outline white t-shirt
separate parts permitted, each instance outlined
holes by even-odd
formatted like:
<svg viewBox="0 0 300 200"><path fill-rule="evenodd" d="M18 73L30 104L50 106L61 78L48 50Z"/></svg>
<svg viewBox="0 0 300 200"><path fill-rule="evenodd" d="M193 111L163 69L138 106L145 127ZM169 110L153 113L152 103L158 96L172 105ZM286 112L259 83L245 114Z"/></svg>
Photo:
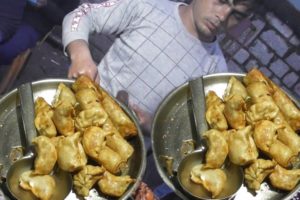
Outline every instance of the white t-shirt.
<svg viewBox="0 0 300 200"><path fill-rule="evenodd" d="M83 39L87 41L90 33L94 32L117 35L117 38L98 66L101 82L100 84L114 96L121 90L126 90L129 94L129 101L131 105L135 105L147 112L153 115L161 101L175 88L192 78L212 73L223 72L227 72L227 66L223 55L217 42L208 43L202 42L188 32L183 24L179 15L179 5L185 4L166 0L110 0L105 2L96 4L83 4L77 9L66 16L63 23L63 42L65 47L72 41L78 39Z"/></svg>

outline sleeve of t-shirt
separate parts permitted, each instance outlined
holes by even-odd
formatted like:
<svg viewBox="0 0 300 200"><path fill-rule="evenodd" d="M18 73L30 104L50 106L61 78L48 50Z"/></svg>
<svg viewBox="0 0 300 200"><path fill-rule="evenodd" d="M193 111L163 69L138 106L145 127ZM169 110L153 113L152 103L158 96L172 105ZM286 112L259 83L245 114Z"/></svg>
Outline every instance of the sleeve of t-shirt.
<svg viewBox="0 0 300 200"><path fill-rule="evenodd" d="M71 42L75 40L80 39L84 40L88 42L88 37L90 33L95 32L104 34L109 35L117 35L122 33L125 29L129 28L134 25L139 18L138 16L141 9L141 0L109 0L104 2L91 4L92 3L86 3L82 4L76 9L67 15L65 17L63 21L63 38L64 49Z"/></svg>

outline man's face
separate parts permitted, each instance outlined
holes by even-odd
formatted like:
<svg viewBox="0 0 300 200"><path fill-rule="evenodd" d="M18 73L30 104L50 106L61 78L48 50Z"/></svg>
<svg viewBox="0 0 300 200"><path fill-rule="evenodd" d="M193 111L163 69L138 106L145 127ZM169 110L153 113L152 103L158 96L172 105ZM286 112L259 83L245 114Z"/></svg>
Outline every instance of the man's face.
<svg viewBox="0 0 300 200"><path fill-rule="evenodd" d="M226 30L232 27L238 23L243 19L249 15L249 6L244 2L233 4L233 0L193 0L192 4L194 24L195 28L200 39L207 41L212 41L215 37L217 33L223 30Z"/></svg>

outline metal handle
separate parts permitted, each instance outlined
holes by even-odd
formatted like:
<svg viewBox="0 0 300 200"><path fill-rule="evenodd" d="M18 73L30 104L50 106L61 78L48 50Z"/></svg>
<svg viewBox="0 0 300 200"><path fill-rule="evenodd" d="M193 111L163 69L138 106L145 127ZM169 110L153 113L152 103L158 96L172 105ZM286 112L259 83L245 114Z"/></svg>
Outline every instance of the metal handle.
<svg viewBox="0 0 300 200"><path fill-rule="evenodd" d="M18 91L20 99L20 104L22 121L25 135L26 154L29 151L33 138L37 136L36 130L34 124L34 104L31 83L27 83L20 86L19 85Z"/></svg>
<svg viewBox="0 0 300 200"><path fill-rule="evenodd" d="M192 80L189 81L189 86L191 94L193 111L195 122L197 133L195 136L197 146L201 146L202 142L202 134L206 131L208 130L208 125L207 125L205 116L206 108L205 103L206 105L205 99L204 86L203 81L203 77L199 77L199 78Z"/></svg>

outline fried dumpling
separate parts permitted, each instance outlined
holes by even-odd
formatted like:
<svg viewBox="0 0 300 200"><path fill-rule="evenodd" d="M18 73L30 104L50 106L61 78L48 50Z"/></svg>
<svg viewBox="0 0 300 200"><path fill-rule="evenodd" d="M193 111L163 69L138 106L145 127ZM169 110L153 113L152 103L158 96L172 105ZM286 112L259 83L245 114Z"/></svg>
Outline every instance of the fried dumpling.
<svg viewBox="0 0 300 200"><path fill-rule="evenodd" d="M257 103L265 101L273 101L272 96L272 90L264 83L266 82L253 82L247 86L247 91L251 99L252 104L253 103Z"/></svg>
<svg viewBox="0 0 300 200"><path fill-rule="evenodd" d="M103 167L97 166L87 165L83 167L83 169L73 176L73 180L74 188L77 194L84 197L89 195L89 192L90 190L97 181L102 177L105 170Z"/></svg>
<svg viewBox="0 0 300 200"><path fill-rule="evenodd" d="M251 84L251 83L258 82L262 82L268 86L268 88L272 89L271 88L271 87L268 82L267 79L267 77L261 73L262 72L257 69L258 68L254 68L250 71L249 71L243 79L244 84L247 86Z"/></svg>
<svg viewBox="0 0 300 200"><path fill-rule="evenodd" d="M234 94L238 94L244 99L246 99L248 96L247 91L245 87L242 83L242 82L237 79L233 76L231 76L228 82L228 84L225 90L224 96L224 100L226 101L228 97Z"/></svg>
<svg viewBox="0 0 300 200"><path fill-rule="evenodd" d="M261 101L263 102L259 102L252 105L250 107L246 112L246 119L248 123L253 124L258 121L265 119L266 120L270 120L274 119L277 115L279 111L279 109L277 105L272 101Z"/></svg>
<svg viewBox="0 0 300 200"><path fill-rule="evenodd" d="M235 94L228 96L225 102L224 114L231 128L237 129L241 129L245 127L246 125L246 115L245 117L246 104L242 96L238 94Z"/></svg>
<svg viewBox="0 0 300 200"><path fill-rule="evenodd" d="M286 145L277 139L272 143L272 144L268 153L270 157L274 159L277 163L284 167L288 167L292 165L296 158L296 156L290 148Z"/></svg>
<svg viewBox="0 0 300 200"><path fill-rule="evenodd" d="M60 134L67 136L74 134L75 130L74 118L75 112L74 108L70 102L66 101L59 101L61 102L57 103L55 109L54 107L54 112L53 121L56 127Z"/></svg>
<svg viewBox="0 0 300 200"><path fill-rule="evenodd" d="M80 90L75 93L76 99L78 102L82 110L89 109L93 107L93 105L101 103L98 97L96 92L92 89L88 88L85 88Z"/></svg>
<svg viewBox="0 0 300 200"><path fill-rule="evenodd" d="M211 130L207 131L203 134L203 137L207 139L208 143L208 150L205 156L205 168L220 168L223 164L228 154L229 148L228 150L228 145L224 134L223 133L219 131L214 129L209 129Z"/></svg>
<svg viewBox="0 0 300 200"><path fill-rule="evenodd" d="M83 110L79 112L79 113L75 118L75 126L77 130L84 131L84 129L90 126L102 126L106 121L108 117L108 115L100 104L95 104L94 106L88 109Z"/></svg>
<svg viewBox="0 0 300 200"><path fill-rule="evenodd" d="M274 187L279 189L288 191L293 190L299 181L300 179L300 169L295 169L289 170L285 169L279 165L276 165L275 170L270 174L269 178L271 183Z"/></svg>
<svg viewBox="0 0 300 200"><path fill-rule="evenodd" d="M120 172L126 165L126 163L118 153L114 151L110 148L107 146L105 144L99 153L97 158L96 161L111 173L116 174Z"/></svg>
<svg viewBox="0 0 300 200"><path fill-rule="evenodd" d="M250 126L246 126L245 128L235 131L237 130L232 130L229 135L229 155L228 153L231 162L237 165L243 166L252 162L257 159L258 155L258 151L255 144L254 140L252 137L252 127Z"/></svg>
<svg viewBox="0 0 300 200"><path fill-rule="evenodd" d="M60 102L65 101L69 102L72 106L75 106L76 102L76 100L75 95L72 90L63 83L60 83L58 86L54 99L53 105L55 108L57 103L58 104Z"/></svg>
<svg viewBox="0 0 300 200"><path fill-rule="evenodd" d="M86 165L87 161L87 158L82 145L80 141L80 132L76 132L75 134L59 139L58 144L57 150L58 156L58 163L59 167L65 171L72 172L76 171L77 170L82 169L82 167Z"/></svg>
<svg viewBox="0 0 300 200"><path fill-rule="evenodd" d="M89 127L84 131L82 139L82 143L85 153L92 158L96 160L98 159L99 155L100 152L104 145L105 139L105 138L108 134L112 134L113 133L106 132L101 128L96 126L93 126Z"/></svg>
<svg viewBox="0 0 300 200"><path fill-rule="evenodd" d="M94 83L90 78L84 75L80 75L72 85L72 88L75 92L76 93L81 90L84 89L91 89L96 92L97 97L101 100L102 98L102 96L99 90L99 86Z"/></svg>
<svg viewBox="0 0 300 200"><path fill-rule="evenodd" d="M131 157L134 152L134 150L132 146L121 136L116 134L112 134L114 135L110 135L106 136L106 145L119 154L124 161L126 161Z"/></svg>
<svg viewBox="0 0 300 200"><path fill-rule="evenodd" d="M107 171L103 174L105 175L98 181L98 185L101 192L110 196L117 197L119 197L123 195L130 184L134 182L134 179L127 175L125 176L115 176Z"/></svg>
<svg viewBox="0 0 300 200"><path fill-rule="evenodd" d="M277 138L286 145L296 154L298 154L300 151L300 138L298 134L292 129L285 119L282 113L280 111L277 116L274 118L273 122L278 125L280 125L283 127L277 130Z"/></svg>
<svg viewBox="0 0 300 200"><path fill-rule="evenodd" d="M255 190L259 190L261 184L268 175L274 170L276 163L276 162L270 160L258 159L257 158L250 166L245 169L245 179L247 186L251 189Z"/></svg>
<svg viewBox="0 0 300 200"><path fill-rule="evenodd" d="M206 96L206 111L205 116L206 114L206 119L209 125L212 129L216 129L221 131L226 130L228 129L228 125L225 117L223 113L224 109L224 104L221 98L218 97L214 91L209 91L207 95Z"/></svg>
<svg viewBox="0 0 300 200"><path fill-rule="evenodd" d="M50 105L41 97L38 97L35 102L35 116L34 123L39 135L43 135L48 137L52 137L56 136L57 132L55 125L52 119L54 112Z"/></svg>
<svg viewBox="0 0 300 200"><path fill-rule="evenodd" d="M124 137L126 138L134 136L138 135L137 134L137 129L134 123L127 115L122 109L115 101L112 97L110 97L108 93L101 88L100 88L103 99L102 99L101 103L103 107L108 114L110 118L120 134Z"/></svg>
<svg viewBox="0 0 300 200"><path fill-rule="evenodd" d="M285 118L290 125L293 129L295 131L300 130L300 111L286 94L279 88L277 88L274 93L273 96L273 98L275 102L285 117Z"/></svg>
<svg viewBox="0 0 300 200"><path fill-rule="evenodd" d="M45 136L38 136L33 139L32 142L35 148L37 155L34 161L34 174L39 174L43 175L50 174L50 173L53 169L54 165L56 164L57 158L57 154L55 146L52 142L51 139Z"/></svg>
<svg viewBox="0 0 300 200"><path fill-rule="evenodd" d="M20 177L19 182L20 187L26 190L30 190L36 197L42 200L50 200L54 192L56 184L55 181L53 177L49 175L34 175L33 176L32 171L26 171L22 173Z"/></svg>
<svg viewBox="0 0 300 200"><path fill-rule="evenodd" d="M275 142L273 141L276 140L276 132L279 126L270 121L266 120L262 120L262 121L257 122L254 127L253 136L256 146L261 150L266 153L268 153L270 150L271 145Z"/></svg>
<svg viewBox="0 0 300 200"><path fill-rule="evenodd" d="M201 165L196 165L196 166L192 168L191 175L191 179L194 183L203 185L204 188L208 191L212 193L212 198L216 198L222 191L224 188L226 183L227 177L224 171L220 169L204 169L204 165L200 164Z"/></svg>

